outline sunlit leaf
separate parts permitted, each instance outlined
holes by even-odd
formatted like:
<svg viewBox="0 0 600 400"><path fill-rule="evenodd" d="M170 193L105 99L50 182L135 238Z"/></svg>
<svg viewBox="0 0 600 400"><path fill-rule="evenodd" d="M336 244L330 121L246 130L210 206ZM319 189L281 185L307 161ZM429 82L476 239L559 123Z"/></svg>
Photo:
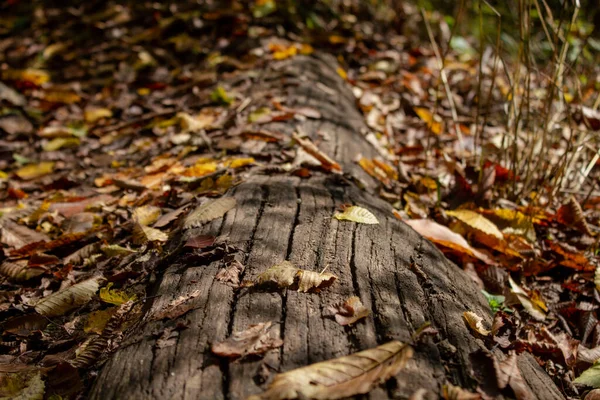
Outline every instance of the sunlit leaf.
<svg viewBox="0 0 600 400"><path fill-rule="evenodd" d="M266 16L276 11L277 7L275 0L256 0L253 4L251 8L252 14L255 18L261 18Z"/></svg>
<svg viewBox="0 0 600 400"><path fill-rule="evenodd" d="M240 168L245 166L254 164L256 160L252 157L248 157L246 158L236 158L224 163L224 166L232 168Z"/></svg>
<svg viewBox="0 0 600 400"><path fill-rule="evenodd" d="M296 288L300 292L316 291L331 286L337 277L330 273L322 272L320 273L312 271L304 270L298 268L288 261L284 261L269 268L258 276L253 285L262 286L274 286L278 288Z"/></svg>
<svg viewBox="0 0 600 400"><path fill-rule="evenodd" d="M568 226L571 226L583 233L590 236L594 236L593 232L590 229L585 219L585 216L581 207L578 201L572 195L568 197L568 201L559 208L556 214L558 221Z"/></svg>
<svg viewBox="0 0 600 400"><path fill-rule="evenodd" d="M20 371L16 370L14 373L0 373L0 393L1 399L24 400L44 400L45 384L40 371L24 370Z"/></svg>
<svg viewBox="0 0 600 400"><path fill-rule="evenodd" d="M63 148L72 148L76 147L80 145L80 139L75 137L65 138L55 138L50 141L43 146L43 151L55 151L59 150Z"/></svg>
<svg viewBox="0 0 600 400"><path fill-rule="evenodd" d="M346 208L345 208L343 212L337 212L333 217L337 219L365 224L379 224L377 218L368 210L364 208L357 206L351 206Z"/></svg>
<svg viewBox="0 0 600 400"><path fill-rule="evenodd" d="M596 361L593 366L584 371L582 374L573 381L574 383L588 386L596 388L600 388L600 362Z"/></svg>
<svg viewBox="0 0 600 400"><path fill-rule="evenodd" d="M346 300L342 303L332 308L335 313L335 318L338 323L343 326L350 325L354 324L355 322L368 316L370 312L362 303L358 296L352 296Z"/></svg>
<svg viewBox="0 0 600 400"><path fill-rule="evenodd" d="M172 301L160 310L153 313L150 317L151 320L158 320L166 318L173 319L178 317L186 313L192 309L197 305L193 300L201 294L201 290L195 290L187 295L180 296Z"/></svg>
<svg viewBox="0 0 600 400"><path fill-rule="evenodd" d="M129 248L123 247L119 245L114 244L112 245L107 245L102 247L101 249L104 254L108 257L122 256L136 253L137 251Z"/></svg>
<svg viewBox="0 0 600 400"><path fill-rule="evenodd" d="M98 290L100 285L104 278L100 277L94 277L71 286L58 292L43 298L35 304L35 310L40 314L47 317L51 317L63 315L69 311L79 307L90 301Z"/></svg>
<svg viewBox="0 0 600 400"><path fill-rule="evenodd" d="M111 118L113 114L111 110L107 108L87 108L84 113L84 117L85 121L89 123L93 123L101 119L106 118Z"/></svg>
<svg viewBox="0 0 600 400"><path fill-rule="evenodd" d="M147 226L152 224L157 221L160 216L162 212L160 208L153 206L148 205L135 208L132 214L133 219L142 225Z"/></svg>
<svg viewBox="0 0 600 400"><path fill-rule="evenodd" d="M414 107L414 111L419 117L422 120L427 124L428 129L430 129L434 134L438 135L442 133L443 129L443 124L439 121L438 121L436 116L428 109L423 107Z"/></svg>
<svg viewBox="0 0 600 400"><path fill-rule="evenodd" d="M54 169L55 163L50 161L46 161L35 164L30 164L20 168L16 171L16 175L20 178L24 180L32 180L52 173Z"/></svg>
<svg viewBox="0 0 600 400"><path fill-rule="evenodd" d="M226 91L222 86L218 86L210 95L210 98L213 102L226 105L230 105L233 101L234 100Z"/></svg>
<svg viewBox="0 0 600 400"><path fill-rule="evenodd" d="M105 302L110 304L119 305L126 303L128 301L136 301L138 296L128 294L122 290L112 289L113 284L111 281L107 286L100 289L99 294L100 299Z"/></svg>
<svg viewBox="0 0 600 400"><path fill-rule="evenodd" d="M435 243L452 249L476 258L490 265L495 265L496 263L489 257L486 254L475 249L460 235L446 227L435 222L435 221L425 219L405 220L404 222L410 226L416 231L428 239Z"/></svg>
<svg viewBox="0 0 600 400"><path fill-rule="evenodd" d="M47 71L31 68L20 70L12 70L10 69L2 71L2 78L5 80L12 80L23 81L28 82L36 86L40 86L50 81L50 76Z"/></svg>
<svg viewBox="0 0 600 400"><path fill-rule="evenodd" d="M522 288L509 276L509 283L511 287L512 292L517 298L522 305L525 310L535 319L539 321L544 321L546 317L545 312L534 302L532 300L529 294Z"/></svg>
<svg viewBox="0 0 600 400"><path fill-rule="evenodd" d="M302 138L298 133L294 132L291 137L309 154L316 159L321 163L322 167L328 171L334 171L341 172L342 170L341 166L335 161L327 155L318 149L318 148L310 139L306 138Z"/></svg>
<svg viewBox="0 0 600 400"><path fill-rule="evenodd" d="M266 322L248 326L250 327L243 331L233 333L233 335L222 342L213 343L210 350L215 354L222 357L234 358L243 357L251 355L261 355L268 351L283 346L283 341L278 337L273 335L271 329L273 322Z"/></svg>
<svg viewBox="0 0 600 400"><path fill-rule="evenodd" d="M491 333L491 331L485 328L483 324L483 320L480 316L475 313L470 311L467 311L462 314L464 319L467 323L470 329L480 335L485 336L489 336Z"/></svg>
<svg viewBox="0 0 600 400"><path fill-rule="evenodd" d="M470 227L478 230L486 234L494 237L498 239L503 240L504 238L502 232L498 229L496 225L482 215L470 210L456 210L452 211L446 211L447 214L456 218Z"/></svg>
<svg viewBox="0 0 600 400"><path fill-rule="evenodd" d="M163 232L158 229L146 226L139 223L135 221L133 228L132 234L134 243L139 245L148 243L149 242L166 242L169 237L167 233Z"/></svg>
<svg viewBox="0 0 600 400"><path fill-rule="evenodd" d="M263 394L251 396L247 400L272 400L295 399L338 399L366 393L382 382L386 381L399 372L413 355L413 351L411 347L398 341L393 341L383 345L347 356L321 362L283 373L277 375Z"/></svg>
<svg viewBox="0 0 600 400"><path fill-rule="evenodd" d="M236 206L237 203L234 197L221 197L221 198L209 201L199 206L187 216L184 222L184 229L187 229L199 226L210 221L221 217Z"/></svg>

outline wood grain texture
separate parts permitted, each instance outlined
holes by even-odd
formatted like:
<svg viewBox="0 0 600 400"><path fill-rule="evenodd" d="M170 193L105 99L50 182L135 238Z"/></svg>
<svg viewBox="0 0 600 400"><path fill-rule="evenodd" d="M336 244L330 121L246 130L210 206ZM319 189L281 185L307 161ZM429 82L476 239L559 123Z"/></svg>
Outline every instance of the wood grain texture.
<svg viewBox="0 0 600 400"><path fill-rule="evenodd" d="M152 321L137 327L110 358L101 371L90 394L91 399L224 399L239 400L263 390L256 378L261 367L281 372L376 346L392 339L409 342L414 331L428 320L440 333L440 341L417 346L414 358L398 376L360 399L407 398L419 388L427 389L431 398L439 398L442 384L447 380L466 387L474 387L468 353L485 347L481 341L473 337L462 320L463 311L473 311L491 323L491 313L483 296L463 271L446 259L436 247L391 215L391 205L368 193L378 185L353 162L358 153L371 158L376 154L361 133L365 126L351 93L335 72L336 61L326 56L313 56L273 64L253 82L252 96L259 97L266 90L278 92L292 100L294 107L307 106L319 109L323 119L272 124L269 129L289 134L299 125L324 151L341 164L344 171L365 183L366 190L359 189L346 178L320 174L304 179L283 175L257 175L231 190L239 205L224 217L192 231L187 235L206 234L222 237L239 252L234 256L246 266L242 279L251 279L278 262L289 260L300 268L316 271L326 269L340 278L322 293L275 292L236 290L215 280L215 275L224 265L224 260L216 260L205 265L189 265L177 259L171 260L156 283L148 313L157 310L179 296L199 289L201 294L194 299L194 309L178 318L189 322L188 328L180 331L173 346L160 348L155 345L166 326L174 326L178 321ZM253 323L275 321L275 328L285 343L282 348L268 353L264 358L231 362L217 358L210 351L210 345ZM559 391L531 356L520 356L519 365L527 383L539 399L562 399ZM352 327L341 327L328 313L328 307L354 295L359 296L372 315ZM367 207L380 221L380 225L362 225L333 219L332 215L343 203ZM330 140L321 140L323 132Z"/></svg>

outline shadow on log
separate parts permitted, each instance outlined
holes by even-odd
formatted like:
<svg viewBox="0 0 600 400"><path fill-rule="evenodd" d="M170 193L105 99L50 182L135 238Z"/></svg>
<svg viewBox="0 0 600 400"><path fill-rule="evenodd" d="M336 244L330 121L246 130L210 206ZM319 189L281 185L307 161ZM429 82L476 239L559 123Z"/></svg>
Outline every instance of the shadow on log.
<svg viewBox="0 0 600 400"><path fill-rule="evenodd" d="M218 220L186 234L191 236L205 234L221 237L239 251L238 256L244 265L243 279L252 279L269 267L284 260L289 260L300 268L316 271L325 269L339 277L335 284L319 293L299 293L295 291L257 292L238 290L215 280L215 275L224 265L224 260L215 260L206 265L188 265L175 257L157 280L147 312L159 310L179 296L199 290L192 310L173 321L152 321L133 329L102 369L90 395L95 399L243 399L264 389L258 378L264 369L281 372L377 346L392 339L409 342L413 333L428 320L439 332L439 338L415 347L415 356L400 374L361 398L378 399L407 398L420 388L427 389L429 398L439 398L442 386L446 381L468 388L476 387L468 354L486 347L471 334L462 319L463 311L473 311L491 323L491 312L484 298L470 278L429 242L393 216L389 204L368 193L378 185L352 161L359 153L371 158L377 153L363 137L365 125L349 90L335 72L336 60L325 56L301 57L273 64L257 77L250 74L253 100L271 91L291 99L295 107L306 106L316 108L323 114L321 119L272 124L270 128L289 135L299 127L317 143L321 133L330 139L318 143L321 149L341 164L344 172L364 182L367 190L358 189L350 180L330 174L316 174L307 179L278 174L255 175L232 190L238 206ZM229 361L213 356L210 345L254 324L273 320L284 345L258 360ZM531 392L540 399L561 399L562 395L531 355L520 355L519 367ZM371 313L367 319L351 327L344 327L325 315L328 307L354 295L359 296ZM361 205L372 211L381 222L377 225L365 225L334 220L331 215L343 204ZM167 326L173 326L179 321L187 321L187 328L173 333L169 346L157 346L158 338Z"/></svg>

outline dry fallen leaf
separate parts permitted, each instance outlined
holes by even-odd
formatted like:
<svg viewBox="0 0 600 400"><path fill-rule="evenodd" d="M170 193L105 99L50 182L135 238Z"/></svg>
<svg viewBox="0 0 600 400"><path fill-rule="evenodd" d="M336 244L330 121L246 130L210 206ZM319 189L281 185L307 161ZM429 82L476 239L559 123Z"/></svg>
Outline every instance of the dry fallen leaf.
<svg viewBox="0 0 600 400"><path fill-rule="evenodd" d="M150 320L158 320L166 318L173 319L178 317L186 313L195 307L196 305L193 300L202 293L198 289L184 296L180 296L172 301L161 310L152 314L150 317Z"/></svg>
<svg viewBox="0 0 600 400"><path fill-rule="evenodd" d="M283 373L277 375L263 394L250 396L247 400L317 399L338 399L352 396L367 393L380 383L397 374L406 364L413 354L413 348L396 340L383 345L347 356L321 362Z"/></svg>
<svg viewBox="0 0 600 400"><path fill-rule="evenodd" d="M475 393L471 392L458 386L455 386L448 382L443 385L443 390L442 395L445 400L480 400L482 395Z"/></svg>
<svg viewBox="0 0 600 400"><path fill-rule="evenodd" d="M343 326L350 325L354 324L355 322L368 316L370 312L362 303L358 296L352 296L342 303L335 306L331 307L331 311L335 312L335 318L338 323Z"/></svg>
<svg viewBox="0 0 600 400"><path fill-rule="evenodd" d="M236 199L232 197L223 197L218 199L210 201L199 206L187 216L184 222L184 229L188 229L202 225L202 224L221 217L236 206Z"/></svg>
<svg viewBox="0 0 600 400"><path fill-rule="evenodd" d="M531 392L520 371L517 364L517 355L513 352L503 361L498 364L496 371L498 386L502 389L508 386L512 389L517 399L518 400L533 400L537 398Z"/></svg>
<svg viewBox="0 0 600 400"><path fill-rule="evenodd" d="M247 329L243 331L234 333L233 335L222 342L213 343L211 347L212 352L217 355L222 357L235 358L263 354L268 351L283 346L283 341L278 337L274 337L271 333L271 328L273 324L271 321L252 325Z"/></svg>
<svg viewBox="0 0 600 400"><path fill-rule="evenodd" d="M491 331L487 329L483 326L483 320L480 316L475 313L470 311L467 311L462 314L464 319L467 323L470 329L479 334L483 336L490 336Z"/></svg>
<svg viewBox="0 0 600 400"><path fill-rule="evenodd" d="M342 170L341 166L335 161L327 155L318 149L318 147L309 139L302 139L298 133L294 132L291 137L309 154L316 159L321 163L322 167L328 171L332 171L341 172Z"/></svg>
<svg viewBox="0 0 600 400"><path fill-rule="evenodd" d="M16 175L23 180L32 180L43 176L52 173L54 169L55 163L50 161L47 161L36 164L30 164L20 168L16 171Z"/></svg>
<svg viewBox="0 0 600 400"><path fill-rule="evenodd" d="M426 219L416 219L414 220L405 220L404 222L420 234L429 240L439 245L450 248L478 259L490 265L497 265L488 255L472 247L462 236L446 227L434 221Z"/></svg>
<svg viewBox="0 0 600 400"><path fill-rule="evenodd" d="M48 317L60 316L75 308L79 307L90 301L99 288L100 284L104 279L103 277L94 277L81 282L43 298L35 304L35 310L42 315Z"/></svg>
<svg viewBox="0 0 600 400"><path fill-rule="evenodd" d="M26 281L34 278L43 274L47 271L46 268L39 266L29 266L26 260L19 260L9 261L8 260L0 264L0 274L9 278L17 282Z"/></svg>
<svg viewBox="0 0 600 400"><path fill-rule="evenodd" d="M535 319L539 321L544 321L546 317L545 312L534 302L532 300L528 293L522 288L509 276L509 283L511 287L512 292L517 298L527 312Z"/></svg>
<svg viewBox="0 0 600 400"><path fill-rule="evenodd" d="M279 264L272 266L257 277L254 283L249 285L264 286L276 286L279 288L296 288L300 292L316 291L331 286L337 278L334 274L324 272L320 273L312 271L304 270L298 268L288 261L284 261Z"/></svg>
<svg viewBox="0 0 600 400"><path fill-rule="evenodd" d="M568 201L559 208L556 214L558 221L565 225L574 227L582 233L590 236L594 236L594 233L590 230L589 226L586 221L584 216L583 211L579 203L572 194L568 199Z"/></svg>
<svg viewBox="0 0 600 400"><path fill-rule="evenodd" d="M455 210L453 211L446 211L447 215L452 216L456 218L468 226L500 240L504 239L502 232L498 229L496 225L482 215L470 210Z"/></svg>
<svg viewBox="0 0 600 400"><path fill-rule="evenodd" d="M343 212L337 212L334 216L335 219L349 221L366 224L379 224L377 218L368 210L362 207L356 206L351 206L346 208L345 208Z"/></svg>

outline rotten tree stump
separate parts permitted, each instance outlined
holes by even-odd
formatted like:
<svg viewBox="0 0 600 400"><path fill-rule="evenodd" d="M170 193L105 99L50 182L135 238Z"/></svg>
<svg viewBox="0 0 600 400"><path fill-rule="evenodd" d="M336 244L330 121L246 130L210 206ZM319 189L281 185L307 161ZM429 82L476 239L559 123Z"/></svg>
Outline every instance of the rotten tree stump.
<svg viewBox="0 0 600 400"><path fill-rule="evenodd" d="M238 255L245 266L243 279L252 279L267 268L287 259L301 268L318 271L325 269L339 277L333 286L318 293L240 291L215 280L215 275L225 265L222 259L203 265L187 265L175 259L157 280L147 312L159 309L181 295L200 290L193 309L177 319L189 321L188 327L178 332L170 346L159 348L156 341L167 325L173 326L177 321L152 321L134 329L101 370L91 393L92 399L243 399L262 390L257 377L262 365L281 372L377 346L392 339L409 342L413 333L428 320L439 331L440 341L430 341L415 348L415 356L400 374L362 398L376 399L407 398L419 388L427 389L431 398L439 398L443 383L447 381L469 388L476 387L468 354L486 346L471 334L462 319L463 311L473 311L491 322L491 310L476 286L462 270L446 259L438 249L406 225L394 218L389 204L344 179L328 174L316 174L307 180L287 175L266 173L254 176L231 190L239 205L223 217L187 235L207 234L224 238L228 244L240 250ZM303 57L272 64L259 77L248 75L253 79L252 96L259 97L269 90L283 94L297 106L315 107L322 113L322 119L274 123L271 129L290 135L298 127L320 144L320 149L340 163L345 172L360 179L371 190L378 185L352 161L358 153L371 158L377 153L362 135L365 125L349 89L335 72L336 61L330 56ZM210 345L254 324L268 321L281 322L274 327L285 344L280 349L267 353L266 358L230 362L212 355ZM519 366L527 385L537 398L547 400L563 398L553 383L531 355L520 355ZM344 327L326 316L328 306L358 295L372 315L351 327ZM364 225L336 220L331 217L343 203L365 206L377 216L380 225ZM325 133L330 140L320 140L317 132Z"/></svg>

